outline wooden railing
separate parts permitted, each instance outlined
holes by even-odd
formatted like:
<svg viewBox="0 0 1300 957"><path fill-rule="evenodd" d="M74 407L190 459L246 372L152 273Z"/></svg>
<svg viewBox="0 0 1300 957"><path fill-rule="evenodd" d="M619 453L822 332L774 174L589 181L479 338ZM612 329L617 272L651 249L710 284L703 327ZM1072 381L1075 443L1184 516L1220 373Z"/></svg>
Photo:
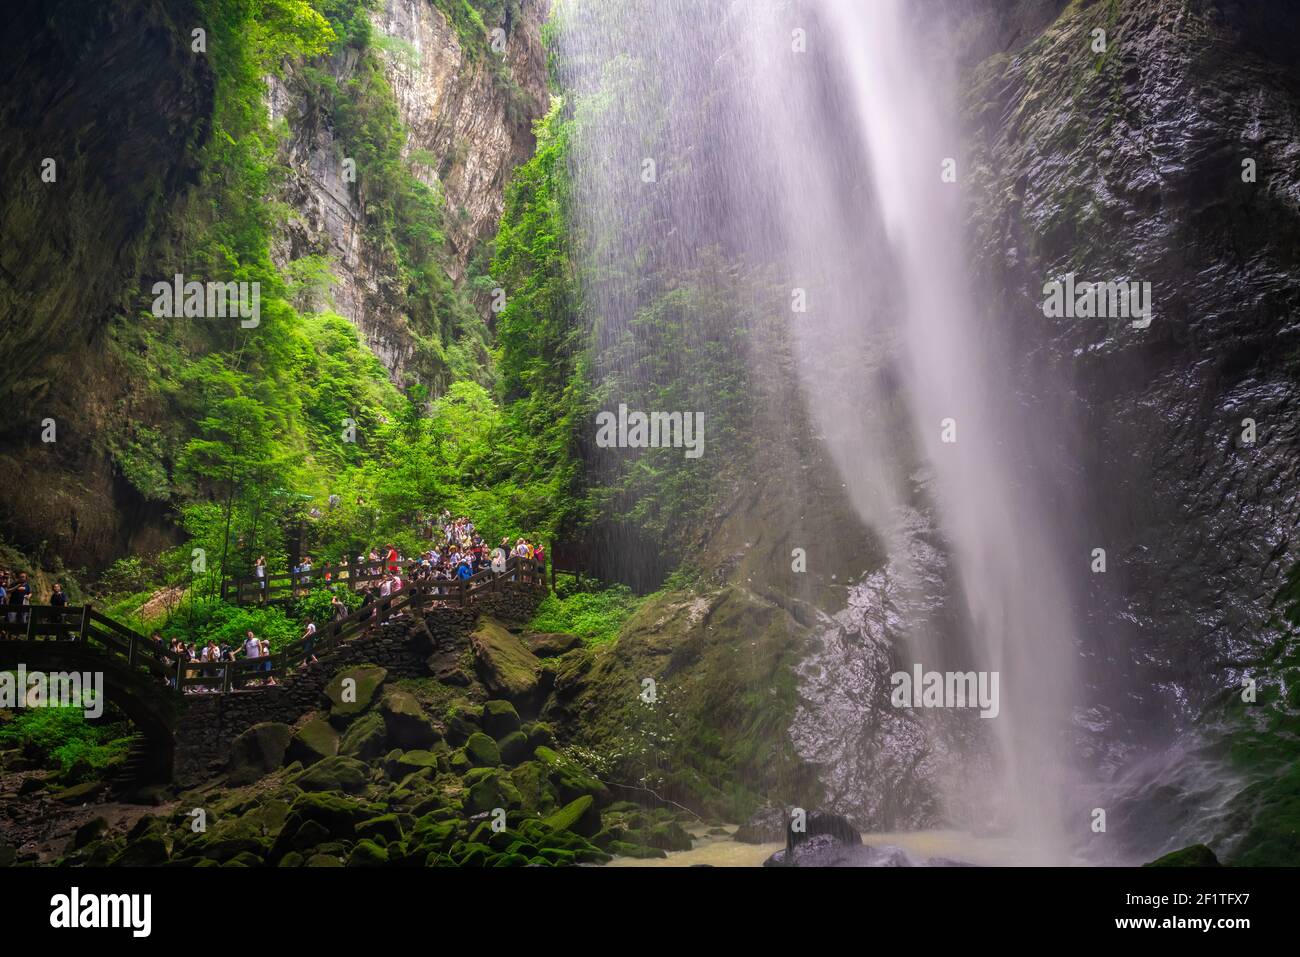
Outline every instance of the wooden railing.
<svg viewBox="0 0 1300 957"><path fill-rule="evenodd" d="M314 656L324 653L355 636L402 615L411 607L467 607L481 594L518 586L532 589L544 587L544 572L533 560L511 557L500 576L487 569L465 580L440 581L424 578L412 580L395 593L381 597L341 618L318 625L314 637L296 639L265 657L206 662L185 659L160 642L147 638L86 606L0 606L0 631L11 637L30 640L61 639L81 641L131 668L147 670L181 694L193 689L224 694L281 679L306 663L308 643ZM7 620L12 607L15 621Z"/></svg>
<svg viewBox="0 0 1300 957"><path fill-rule="evenodd" d="M269 573L262 577L252 575L223 579L221 587L222 599L241 605L272 602L305 595L315 586L344 584L354 592L359 586L384 579L390 572L390 562L382 560L316 566L304 571L300 570L278 573ZM419 572L420 563L414 559L395 562L404 578ZM519 561L527 563L533 561L512 556L507 561L508 568L516 567ZM455 581L442 583L450 585Z"/></svg>
<svg viewBox="0 0 1300 957"><path fill-rule="evenodd" d="M0 630L7 638L23 640L75 640L133 669L144 669L161 678L168 677L176 673L177 656L164 645L137 633L100 613L90 606L4 606L0 613Z"/></svg>

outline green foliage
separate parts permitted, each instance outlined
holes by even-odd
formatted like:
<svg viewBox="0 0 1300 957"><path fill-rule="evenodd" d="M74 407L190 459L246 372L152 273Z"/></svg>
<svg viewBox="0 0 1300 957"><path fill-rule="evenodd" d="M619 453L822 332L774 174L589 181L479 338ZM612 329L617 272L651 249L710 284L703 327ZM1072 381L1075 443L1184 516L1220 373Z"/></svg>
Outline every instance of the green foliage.
<svg viewBox="0 0 1300 957"><path fill-rule="evenodd" d="M247 631L251 630L257 638L267 640L274 651L300 636L301 628L278 607L237 606L218 600L209 600L186 605L160 630L163 638L169 641L174 637L201 647L210 640L233 646L242 645Z"/></svg>
<svg viewBox="0 0 1300 957"><path fill-rule="evenodd" d="M591 589L561 588L546 595L528 627L538 632L563 632L577 635L589 644L594 645L611 641L616 638L621 627L640 605L643 599L637 598L626 585L614 584Z"/></svg>
<svg viewBox="0 0 1300 957"><path fill-rule="evenodd" d="M21 709L13 713L12 719L0 725L0 748L22 748L37 760L66 772L80 764L89 776L123 760L129 748L129 725L122 723L91 723L85 718L84 709L80 706Z"/></svg>

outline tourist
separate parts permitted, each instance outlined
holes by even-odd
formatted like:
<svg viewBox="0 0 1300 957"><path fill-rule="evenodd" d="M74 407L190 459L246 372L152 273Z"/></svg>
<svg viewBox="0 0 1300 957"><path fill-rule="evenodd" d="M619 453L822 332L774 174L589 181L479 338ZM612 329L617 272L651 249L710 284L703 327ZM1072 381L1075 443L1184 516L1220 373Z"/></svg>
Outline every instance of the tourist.
<svg viewBox="0 0 1300 957"><path fill-rule="evenodd" d="M56 607L65 607L68 603L68 599L66 593L64 592L61 584L56 582L52 587L52 593L49 602L50 605Z"/></svg>
<svg viewBox="0 0 1300 957"><path fill-rule="evenodd" d="M332 620L337 622L345 618L350 614L350 610L346 604L336 594L331 597L330 607Z"/></svg>
<svg viewBox="0 0 1300 957"><path fill-rule="evenodd" d="M261 642L257 639L252 630L246 631L246 638L242 646L243 652L246 658L251 661L255 661L261 657L262 652L261 650L262 646ZM260 669L255 666L248 669L247 673L250 675Z"/></svg>
<svg viewBox="0 0 1300 957"><path fill-rule="evenodd" d="M303 636L304 644L304 659L303 666L306 667L318 661L314 654L314 650L316 638L316 625L312 622L308 622Z"/></svg>
<svg viewBox="0 0 1300 957"><path fill-rule="evenodd" d="M260 556L255 560L254 573L257 580L256 586L259 594L259 603L265 601L267 587L266 564L266 560L264 556Z"/></svg>
<svg viewBox="0 0 1300 957"><path fill-rule="evenodd" d="M8 590L8 603L10 610L8 614L9 623L27 623L29 613L12 610L28 605L31 591L27 573L21 572Z"/></svg>
<svg viewBox="0 0 1300 957"><path fill-rule="evenodd" d="M268 640L262 639L260 643L261 657L266 659L265 663L262 670L268 673L272 672L273 666L271 659L271 649ZM274 686L277 684L273 676L268 674L266 681L267 686Z"/></svg>

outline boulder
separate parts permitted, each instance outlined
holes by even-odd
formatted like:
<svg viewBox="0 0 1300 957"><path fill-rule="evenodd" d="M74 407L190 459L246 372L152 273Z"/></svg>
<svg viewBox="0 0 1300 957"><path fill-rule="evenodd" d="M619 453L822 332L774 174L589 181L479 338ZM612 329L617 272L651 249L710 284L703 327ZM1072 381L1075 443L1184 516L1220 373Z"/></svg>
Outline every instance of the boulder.
<svg viewBox="0 0 1300 957"><path fill-rule="evenodd" d="M476 731L481 730L482 711L462 705L453 705L446 713L444 720L447 741L454 746L463 745L470 735Z"/></svg>
<svg viewBox="0 0 1300 957"><path fill-rule="evenodd" d="M591 837L601 832L601 821L600 814L591 795L583 795L542 820L544 824L553 831L571 831L585 837Z"/></svg>
<svg viewBox="0 0 1300 957"><path fill-rule="evenodd" d="M529 743L530 751L534 751L539 747L555 748L556 740L553 728L548 723L537 722L523 726L522 731L527 737Z"/></svg>
<svg viewBox="0 0 1300 957"><path fill-rule="evenodd" d="M582 645L582 639L576 635L564 633L534 633L526 636L527 643L531 651L539 658L558 657L573 649Z"/></svg>
<svg viewBox="0 0 1300 957"><path fill-rule="evenodd" d="M476 670L481 681L493 696L532 707L538 687L541 669L540 660L520 638L492 619L484 616L471 636L471 646L474 652Z"/></svg>
<svg viewBox="0 0 1300 957"><path fill-rule="evenodd" d="M96 817L76 828L72 844L73 849L81 849L104 835L109 829L109 822L103 817Z"/></svg>
<svg viewBox="0 0 1300 957"><path fill-rule="evenodd" d="M393 690L384 695L380 708L390 744L405 750L430 748L442 738L441 734L413 695L408 692Z"/></svg>
<svg viewBox="0 0 1300 957"><path fill-rule="evenodd" d="M359 665L339 671L325 687L324 693L330 702L330 718L335 724L343 725L370 707L379 688L387 677L387 670L381 666L371 665Z"/></svg>
<svg viewBox="0 0 1300 957"><path fill-rule="evenodd" d="M610 802L610 794L605 785L572 760L565 758L548 747L538 747L534 753L535 759L546 768L549 781L556 789L561 802L570 802L583 795L588 794L592 795L597 805L603 807Z"/></svg>
<svg viewBox="0 0 1300 957"><path fill-rule="evenodd" d="M294 783L305 791L340 791L348 793L358 793L365 789L369 779L369 768L357 759L345 756L336 756L323 759L294 778Z"/></svg>
<svg viewBox="0 0 1300 957"><path fill-rule="evenodd" d="M473 766L478 767L495 767L501 764L501 752L496 742L484 732L476 732L470 736L465 745L465 753Z"/></svg>
<svg viewBox="0 0 1300 957"><path fill-rule="evenodd" d="M499 741L511 733L520 731L521 727L520 718L513 704L505 700L490 700L483 706L482 725L482 730Z"/></svg>
<svg viewBox="0 0 1300 957"><path fill-rule="evenodd" d="M369 713L363 715L352 722L340 741L337 753L367 761L380 756L388 750L387 732L385 721L379 714Z"/></svg>
<svg viewBox="0 0 1300 957"><path fill-rule="evenodd" d="M356 833L359 839L369 839L373 840L380 836L387 843L401 840L403 836L403 830L397 814L389 813L362 822L356 826Z"/></svg>
<svg viewBox="0 0 1300 957"><path fill-rule="evenodd" d="M1172 852L1144 865L1146 867L1219 867L1221 864L1212 850L1204 844L1197 844Z"/></svg>
<svg viewBox="0 0 1300 957"><path fill-rule="evenodd" d="M758 808L745 823L741 824L733 836L734 841L751 844L784 842L786 823L785 812L780 808L772 805L765 805Z"/></svg>
<svg viewBox="0 0 1300 957"><path fill-rule="evenodd" d="M316 718L299 727L293 734L286 752L286 761L300 761L305 768L323 759L337 755L340 747L340 737L338 731L324 718Z"/></svg>
<svg viewBox="0 0 1300 957"><path fill-rule="evenodd" d="M529 745L529 739L520 731L514 731L500 740L499 747L501 761L508 766L515 766L529 759L534 751Z"/></svg>
<svg viewBox="0 0 1300 957"><path fill-rule="evenodd" d="M251 727L236 737L232 743L227 766L229 783L235 786L242 786L258 780L282 765L293 731L289 725L277 722L264 722Z"/></svg>

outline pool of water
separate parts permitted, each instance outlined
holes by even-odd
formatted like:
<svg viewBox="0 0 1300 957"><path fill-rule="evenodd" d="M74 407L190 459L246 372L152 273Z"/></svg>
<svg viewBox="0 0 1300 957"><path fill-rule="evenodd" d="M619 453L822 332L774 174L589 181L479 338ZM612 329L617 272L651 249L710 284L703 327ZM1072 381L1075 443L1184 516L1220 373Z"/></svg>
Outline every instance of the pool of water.
<svg viewBox="0 0 1300 957"><path fill-rule="evenodd" d="M1014 842L1004 838L978 836L954 830L927 830L920 831L864 834L864 843L874 845L892 845L902 848L919 864L930 858L938 857L983 866L1014 866L1031 863L1031 857ZM732 836L737 828L727 825L725 835L710 835L701 830L691 831L695 844L690 851L670 852L666 858L648 859L616 858L606 866L617 867L686 867L697 865L732 867L758 867L773 853L785 846L780 843L748 844L735 841Z"/></svg>

